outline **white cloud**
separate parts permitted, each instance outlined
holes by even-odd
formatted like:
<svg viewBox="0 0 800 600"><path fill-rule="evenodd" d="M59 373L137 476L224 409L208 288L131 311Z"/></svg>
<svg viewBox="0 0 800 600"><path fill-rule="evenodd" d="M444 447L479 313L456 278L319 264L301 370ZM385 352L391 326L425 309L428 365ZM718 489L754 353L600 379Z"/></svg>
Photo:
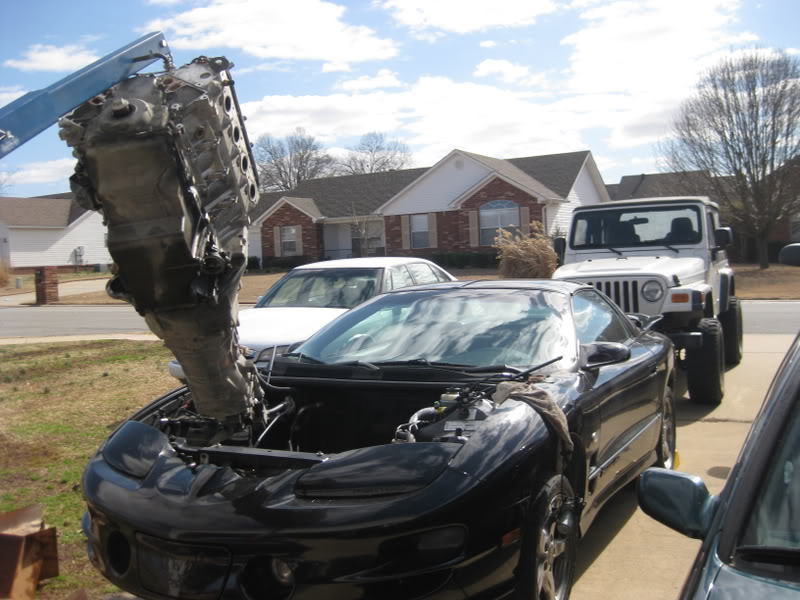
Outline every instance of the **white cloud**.
<svg viewBox="0 0 800 600"><path fill-rule="evenodd" d="M325 96L268 96L259 101L244 103L241 108L248 117L248 130L252 140L266 133L282 137L300 125L325 144L334 144L338 138L357 136L369 131L381 131L402 139L414 149L414 164L421 166L431 165L455 147L497 157L509 157L568 151L584 147L579 130L549 105L536 103L523 94L488 85L452 81L444 77L423 77L406 88L395 91L382 90L348 94L341 93Z"/></svg>
<svg viewBox="0 0 800 600"><path fill-rule="evenodd" d="M647 0L637 3L621 0L584 11L579 17L588 23L585 27L563 39L562 44L572 47L569 88L576 93L618 92L622 91L683 97L692 86L700 70L707 66L715 53L741 43L756 40L756 35L747 32L731 33L731 27L735 24L738 1L724 0Z"/></svg>
<svg viewBox="0 0 800 600"><path fill-rule="evenodd" d="M479 46L485 48L492 48L497 46L496 42L492 40L484 40L479 43Z"/></svg>
<svg viewBox="0 0 800 600"><path fill-rule="evenodd" d="M756 40L755 34L737 29L739 0L646 0L636 3L622 0L599 5L591 1L581 1L573 4L592 7L579 15L585 24L581 29L565 37L561 43L572 49L564 92L569 93L578 118L590 110L595 122L587 127L605 126L611 129L608 141L610 148L624 148L651 143L663 137L669 127L670 117L683 99L691 94L699 74L736 45Z"/></svg>
<svg viewBox="0 0 800 600"><path fill-rule="evenodd" d="M25 94L26 92L22 87L18 86L0 86L0 107L4 106L19 97Z"/></svg>
<svg viewBox="0 0 800 600"><path fill-rule="evenodd" d="M473 73L474 77L486 77L495 75L501 78L505 83L527 86L540 86L545 84L545 75L540 73L533 74L527 66L516 64L504 59L486 59L477 65Z"/></svg>
<svg viewBox="0 0 800 600"><path fill-rule="evenodd" d="M261 58L325 61L325 70L344 70L349 63L386 59L397 55L397 45L393 40L381 38L370 28L348 24L344 19L346 8L324 0L295 0L285 3L270 2L258 0L214 0L206 6L198 7L164 18L151 21L142 30L161 30L166 32L172 48L183 50L205 50L211 48L225 47L238 49L247 54Z"/></svg>
<svg viewBox="0 0 800 600"><path fill-rule="evenodd" d="M428 30L437 30L461 34L487 30L499 27L520 27L532 25L540 16L555 12L559 5L553 0L495 0L491 2L482 2L458 0L383 0L382 6L390 11L395 20L417 32Z"/></svg>
<svg viewBox="0 0 800 600"><path fill-rule="evenodd" d="M290 62L286 61L276 61L274 62L262 63L254 66L241 68L236 67L235 75L242 75L255 72L287 72L291 70Z"/></svg>
<svg viewBox="0 0 800 600"><path fill-rule="evenodd" d="M26 71L71 71L79 69L97 60L99 56L84 46L75 44L62 46L58 46L42 44L34 44L24 51L22 59L8 59L3 62L4 66Z"/></svg>
<svg viewBox="0 0 800 600"><path fill-rule="evenodd" d="M31 184L54 183L62 183L67 184L69 178L73 173L76 162L74 158L64 158L47 161L27 163L22 165L11 172L6 173L9 177L9 184L14 185Z"/></svg>
<svg viewBox="0 0 800 600"><path fill-rule="evenodd" d="M380 69L374 77L366 76L362 76L356 79L342 81L336 84L335 88L347 91L358 91L385 88L398 87L403 87L401 81L397 78L397 74L388 69Z"/></svg>

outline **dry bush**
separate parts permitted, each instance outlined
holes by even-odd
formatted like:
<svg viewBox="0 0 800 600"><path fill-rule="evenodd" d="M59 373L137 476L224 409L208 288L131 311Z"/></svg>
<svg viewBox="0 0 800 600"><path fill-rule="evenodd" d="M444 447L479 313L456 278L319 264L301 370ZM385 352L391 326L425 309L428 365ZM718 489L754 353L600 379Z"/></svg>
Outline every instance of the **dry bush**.
<svg viewBox="0 0 800 600"><path fill-rule="evenodd" d="M530 233L526 236L502 230L495 241L494 247L498 250L499 266L499 272L502 278L550 278L557 265L557 256L553 248L552 239L544 233L544 229L541 222L533 221L530 226Z"/></svg>
<svg viewBox="0 0 800 600"><path fill-rule="evenodd" d="M10 267L8 263L4 261L0 261L0 287L6 287L10 284L11 278L11 272Z"/></svg>

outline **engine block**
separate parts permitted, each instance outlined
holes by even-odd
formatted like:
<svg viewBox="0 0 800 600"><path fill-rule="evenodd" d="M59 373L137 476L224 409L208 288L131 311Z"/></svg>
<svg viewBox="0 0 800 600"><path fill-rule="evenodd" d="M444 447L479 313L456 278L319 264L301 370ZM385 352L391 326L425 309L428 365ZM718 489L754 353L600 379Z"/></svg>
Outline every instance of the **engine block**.
<svg viewBox="0 0 800 600"><path fill-rule="evenodd" d="M246 266L248 213L259 202L258 183L250 145L234 90L227 59L199 57L181 68L130 77L82 105L59 121L59 135L71 146L78 161L70 186L83 207L101 212L108 230L108 247L116 267L107 288L110 295L130 302L181 363L197 410L203 415L231 423L245 419L261 392L254 367L245 358L236 336L239 282Z"/></svg>

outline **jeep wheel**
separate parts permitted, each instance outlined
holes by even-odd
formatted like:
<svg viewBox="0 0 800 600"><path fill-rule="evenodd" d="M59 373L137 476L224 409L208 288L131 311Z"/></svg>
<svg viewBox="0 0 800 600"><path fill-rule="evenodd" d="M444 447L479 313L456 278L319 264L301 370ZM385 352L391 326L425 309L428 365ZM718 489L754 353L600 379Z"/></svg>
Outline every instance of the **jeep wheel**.
<svg viewBox="0 0 800 600"><path fill-rule="evenodd" d="M728 310L720 315L719 320L722 326L724 338L725 361L727 365L735 366L741 362L743 347L743 325L741 305L738 298L732 296L729 300L729 306Z"/></svg>
<svg viewBox="0 0 800 600"><path fill-rule="evenodd" d="M687 349L686 359L687 365L687 381L690 398L695 402L704 404L719 405L724 395L724 382L725 364L724 337L722 327L718 319L704 318L699 321L697 329L702 335L702 344L700 348Z"/></svg>

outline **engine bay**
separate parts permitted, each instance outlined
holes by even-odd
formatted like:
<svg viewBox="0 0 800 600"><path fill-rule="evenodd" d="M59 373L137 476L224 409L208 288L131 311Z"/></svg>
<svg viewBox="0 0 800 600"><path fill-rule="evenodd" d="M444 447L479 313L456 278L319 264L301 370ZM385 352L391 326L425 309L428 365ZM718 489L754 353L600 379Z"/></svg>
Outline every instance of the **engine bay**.
<svg viewBox="0 0 800 600"><path fill-rule="evenodd" d="M386 386L365 388L339 387L280 388L288 391L267 392L265 400L254 407L249 439L230 439L223 422L198 413L194 407L191 392L187 389L172 396L170 401L159 406L140 420L166 434L174 447L183 449L239 446L238 456L250 449L321 455L331 455L371 446L423 442L447 442L464 444L496 407L490 396L494 386L466 387L399 388Z"/></svg>

